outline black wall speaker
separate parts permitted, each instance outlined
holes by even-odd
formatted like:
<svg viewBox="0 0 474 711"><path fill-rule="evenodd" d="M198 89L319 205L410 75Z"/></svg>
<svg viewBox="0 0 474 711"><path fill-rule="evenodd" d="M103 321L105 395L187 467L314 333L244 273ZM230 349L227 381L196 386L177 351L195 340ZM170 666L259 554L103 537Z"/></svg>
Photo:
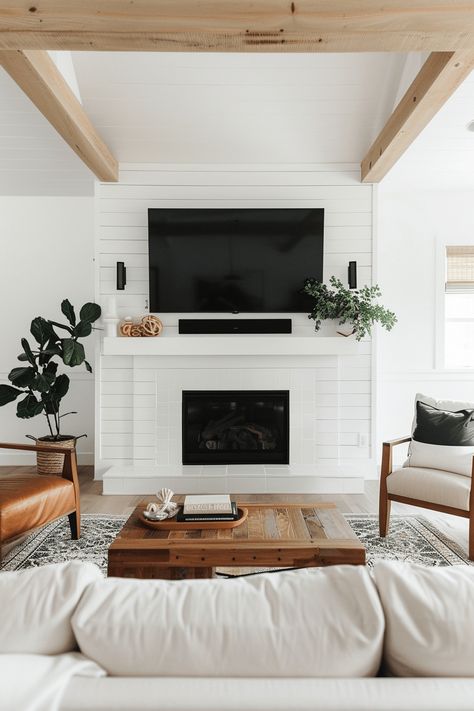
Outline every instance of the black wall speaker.
<svg viewBox="0 0 474 711"><path fill-rule="evenodd" d="M350 261L348 267L348 284L350 289L357 289L357 261Z"/></svg>
<svg viewBox="0 0 474 711"><path fill-rule="evenodd" d="M124 262L116 262L116 290L124 290L126 285L126 268Z"/></svg>

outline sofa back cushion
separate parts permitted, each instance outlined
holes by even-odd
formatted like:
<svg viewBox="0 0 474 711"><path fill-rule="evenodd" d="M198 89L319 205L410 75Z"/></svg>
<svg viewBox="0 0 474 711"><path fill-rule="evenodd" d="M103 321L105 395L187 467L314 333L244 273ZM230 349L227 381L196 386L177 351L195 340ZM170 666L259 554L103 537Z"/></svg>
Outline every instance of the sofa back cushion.
<svg viewBox="0 0 474 711"><path fill-rule="evenodd" d="M474 424L471 420L471 416L474 411L474 404L462 401L438 400L417 392L415 399L415 414L412 427L412 442L410 443L408 457L403 466L407 467L439 469L471 477L472 465L474 453Z"/></svg>
<svg viewBox="0 0 474 711"><path fill-rule="evenodd" d="M98 567L90 563L69 562L64 564L49 565L18 572L0 572L0 607L2 620L0 627L0 654L18 653L29 654L46 654L53 655L65 653L77 648L71 624L71 617L84 590L88 584L102 577Z"/></svg>
<svg viewBox="0 0 474 711"><path fill-rule="evenodd" d="M382 611L373 581L364 567L339 566L320 570L283 572L233 580L145 581L114 578L96 582L88 588L78 606L72 623L81 651L115 676L293 677L362 677L375 675L380 665L384 627Z"/></svg>
<svg viewBox="0 0 474 711"><path fill-rule="evenodd" d="M427 677L474 677L474 568L463 566L429 568L399 563L380 562L374 565L375 580L384 610L386 625L384 649L384 659L390 672L396 676Z"/></svg>

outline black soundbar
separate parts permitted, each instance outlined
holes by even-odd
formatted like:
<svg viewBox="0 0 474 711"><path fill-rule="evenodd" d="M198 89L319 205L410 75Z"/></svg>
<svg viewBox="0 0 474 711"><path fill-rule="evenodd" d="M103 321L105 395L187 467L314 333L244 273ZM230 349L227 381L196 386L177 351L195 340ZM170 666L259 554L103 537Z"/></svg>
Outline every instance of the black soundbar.
<svg viewBox="0 0 474 711"><path fill-rule="evenodd" d="M292 320L289 318L278 319L260 318L258 319L179 319L179 334L186 334L288 334L292 332Z"/></svg>

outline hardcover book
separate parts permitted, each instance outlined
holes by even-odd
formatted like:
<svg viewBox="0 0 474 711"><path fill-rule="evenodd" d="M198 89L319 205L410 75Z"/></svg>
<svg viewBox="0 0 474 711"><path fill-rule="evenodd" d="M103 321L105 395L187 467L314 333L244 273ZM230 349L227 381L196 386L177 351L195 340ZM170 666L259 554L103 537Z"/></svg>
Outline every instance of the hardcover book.
<svg viewBox="0 0 474 711"><path fill-rule="evenodd" d="M191 495L185 497L183 509L183 514L196 514L200 515L205 514L232 514L232 504L229 495Z"/></svg>
<svg viewBox="0 0 474 711"><path fill-rule="evenodd" d="M236 502L231 502L232 512L227 514L213 513L215 514L185 514L182 508L178 513L177 516L177 522L202 522L227 521L233 521L238 519L238 510Z"/></svg>

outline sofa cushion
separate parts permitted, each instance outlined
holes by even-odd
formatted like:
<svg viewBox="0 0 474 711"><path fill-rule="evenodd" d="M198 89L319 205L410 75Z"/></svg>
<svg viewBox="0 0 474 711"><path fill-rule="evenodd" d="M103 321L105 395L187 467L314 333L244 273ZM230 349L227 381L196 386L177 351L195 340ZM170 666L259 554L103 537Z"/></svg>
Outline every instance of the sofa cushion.
<svg viewBox="0 0 474 711"><path fill-rule="evenodd" d="M464 510L469 510L469 502L471 483L469 478L451 472L419 467L406 467L395 471L387 477L387 490L389 494L401 496Z"/></svg>
<svg viewBox="0 0 474 711"><path fill-rule="evenodd" d="M412 427L412 433L413 439L409 446L408 457L403 466L410 467L432 468L456 473L471 477L472 463L474 452L474 446L462 445L432 444L432 440L436 438L432 425L429 429L429 442L421 441L426 435L427 431L426 422L423 418L429 411L420 410L418 403L422 403L438 411L439 418L442 418L443 413L463 413L474 410L474 404L463 401L438 400L417 392L415 399L415 414ZM440 431L439 442L446 442L446 428L444 423ZM418 423L419 410L421 415L420 423Z"/></svg>
<svg viewBox="0 0 474 711"><path fill-rule="evenodd" d="M175 582L110 579L95 582L86 590L73 617L73 628L82 652L115 676L304 677L359 677L376 675L380 663L384 626L382 611L374 585L366 568L361 566L339 566L325 569L296 571L231 580L196 580Z"/></svg>
<svg viewBox="0 0 474 711"><path fill-rule="evenodd" d="M375 564L374 569L376 583L385 614L386 626L384 649L384 658L390 672L398 676L474 677L474 569L467 566L429 568L399 563L380 562Z"/></svg>
<svg viewBox="0 0 474 711"><path fill-rule="evenodd" d="M104 676L105 672L93 662L76 652L56 655L32 654L0 654L0 711L56 711L63 710L62 697L72 678L79 678L83 684L86 677L97 677Z"/></svg>
<svg viewBox="0 0 474 711"><path fill-rule="evenodd" d="M1 572L0 577L0 609L2 613L2 622L0 626L0 654L14 653L55 655L71 651L77 648L71 624L71 617L84 590L88 584L102 577L98 567L91 563L70 562L63 564L48 565L19 572Z"/></svg>

